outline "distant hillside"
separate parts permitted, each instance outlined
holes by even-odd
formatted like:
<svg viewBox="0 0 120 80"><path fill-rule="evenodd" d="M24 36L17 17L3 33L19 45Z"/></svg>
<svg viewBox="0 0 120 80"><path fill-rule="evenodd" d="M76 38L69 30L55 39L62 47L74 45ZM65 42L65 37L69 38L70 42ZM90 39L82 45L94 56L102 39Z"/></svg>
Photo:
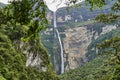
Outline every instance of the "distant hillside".
<svg viewBox="0 0 120 80"><path fill-rule="evenodd" d="M90 6L88 6L84 4L81 5L81 7L77 7L69 8L67 12L66 8L61 8L57 10L57 19L58 23L68 22L72 21L77 22L86 21L92 19L93 19L99 14L110 13L111 11L111 6L117 1L115 0L111 1L109 1L108 0L107 5L105 5L102 9L94 8L93 11L90 11ZM51 19L52 14L53 13L48 11L48 18L51 23L52 21L52 17Z"/></svg>
<svg viewBox="0 0 120 80"><path fill-rule="evenodd" d="M116 21L117 26L118 24L117 29L113 30L108 33L104 34L100 36L96 39L92 40L93 41L89 44L88 49L88 53L86 55L89 59L90 61L85 64L82 66L76 69L70 70L59 76L61 80L111 80L111 76L113 75L112 71L114 66L113 65L109 65L109 67L107 64L110 60L111 56L114 56L110 54L108 55L97 55L99 54L95 52L97 52L97 49L93 47L96 47L97 44L100 43L105 40L116 36L120 36L120 25L119 21L120 23L119 19L118 22ZM101 28L97 29L100 30L100 29ZM94 60L91 60L92 59ZM105 65L107 66L104 66Z"/></svg>
<svg viewBox="0 0 120 80"><path fill-rule="evenodd" d="M5 5L5 4L0 2L0 7L4 7Z"/></svg>
<svg viewBox="0 0 120 80"><path fill-rule="evenodd" d="M64 58L65 70L73 69L77 68L82 65L87 61L87 58L90 58L89 59L93 58L92 59L96 57L96 56L94 57L90 54L92 49L93 49L93 46L88 49L90 49L89 51L87 49L89 44L91 43L92 46L92 40L96 39L101 34L105 34L103 33L107 31L105 30L103 31L104 28L103 27L107 26L100 23L95 23L93 19L99 14L110 13L111 11L111 9L110 8L115 1L116 0L107 3L109 3L109 4L105 6L104 6L103 10L97 9L97 8L92 11L90 11L90 6L87 6L83 4L82 6L77 8L76 7L70 8L67 12L66 8L62 8L58 10L57 11L57 17L58 29L61 35L60 34L63 43L64 49ZM50 11L47 12L47 17L51 24L50 26L45 33L41 33L41 40L44 45L47 49L51 56L51 60L54 65L54 63L54 61L58 62L55 65L56 66L57 64L57 70L58 69L60 69L60 64L61 66L59 54L60 53L59 46L57 46L57 49L54 49L53 46L54 41L53 29L52 30L53 24L53 13ZM91 51L87 55L87 57L86 59L85 57L87 52ZM59 45L57 41L58 41L56 38L56 44ZM54 54L54 50L56 50L56 54ZM57 57L56 60L55 59L54 56L55 55ZM111 29L111 27L106 30L109 31L108 29Z"/></svg>

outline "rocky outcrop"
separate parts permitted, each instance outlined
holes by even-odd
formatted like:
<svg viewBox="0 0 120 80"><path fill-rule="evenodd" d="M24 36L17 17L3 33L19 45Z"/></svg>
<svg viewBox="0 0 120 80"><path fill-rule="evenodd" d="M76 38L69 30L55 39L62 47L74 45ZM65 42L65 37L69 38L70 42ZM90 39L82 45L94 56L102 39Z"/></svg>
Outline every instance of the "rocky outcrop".
<svg viewBox="0 0 120 80"><path fill-rule="evenodd" d="M31 40L27 42L24 42L19 40L15 40L13 43L13 44L15 47L15 49L21 51L26 57L26 66L28 67L29 66L34 67L44 72L46 72L48 68L49 62L48 58L49 56L48 57L47 52L43 47L38 40Z"/></svg>
<svg viewBox="0 0 120 80"><path fill-rule="evenodd" d="M65 30L65 38L63 39L64 51L64 59L65 69L66 71L70 69L74 69L77 68L82 65L86 62L87 62L87 57L85 56L87 52L87 48L90 43L91 43L93 39L96 39L100 36L111 31L111 30L116 29L116 26L111 25L107 25L107 26L102 27L102 31L100 33L94 30L90 30L90 28L87 28L90 26L85 26L72 28Z"/></svg>
<svg viewBox="0 0 120 80"><path fill-rule="evenodd" d="M52 69L51 70L51 65L49 59L49 57L46 50L45 50L43 46L40 42L39 37L33 37L26 42L25 43L22 39L21 41L21 36L25 35L24 34L23 32L26 32L23 26L21 26L13 25L15 26L14 30L12 26L4 25L2 26L0 26L0 75L1 73L0 77L3 77L2 79L0 78L0 80L3 80L3 78L6 80L33 80L31 79L38 80L58 80L55 75Z"/></svg>
<svg viewBox="0 0 120 80"><path fill-rule="evenodd" d="M79 67L79 65L82 65L85 61L86 63L85 57L85 53L87 52L85 52L90 41L89 40L87 36L89 36L85 33L87 33L86 27L81 27L77 28L69 29L65 31L67 33L65 35L67 36L64 38L64 42L62 43L64 43L64 47L65 55L66 67L65 65L66 70L69 69L73 69Z"/></svg>

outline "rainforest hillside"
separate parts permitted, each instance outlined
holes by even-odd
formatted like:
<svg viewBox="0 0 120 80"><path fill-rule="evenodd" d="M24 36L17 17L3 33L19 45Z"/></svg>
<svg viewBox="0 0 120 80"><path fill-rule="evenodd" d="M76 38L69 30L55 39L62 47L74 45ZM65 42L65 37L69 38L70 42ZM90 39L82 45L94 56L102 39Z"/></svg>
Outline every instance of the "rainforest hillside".
<svg viewBox="0 0 120 80"><path fill-rule="evenodd" d="M48 0L13 0L7 5L0 3L0 80L120 80L120 0L85 0L81 5L81 7L77 5L76 7L73 6L69 8L63 8L59 9L54 13L48 10L46 3L43 1L50 1ZM72 0L69 2L75 4L76 0ZM53 0L51 4L53 4L58 0ZM61 3L64 0L60 0ZM56 7L61 4L54 6Z"/></svg>
<svg viewBox="0 0 120 80"><path fill-rule="evenodd" d="M33 37L29 39L25 37L27 34L29 28L28 25L24 24L19 21L16 21L15 16L17 16L12 8L13 11L11 11L11 7L16 7L12 4L10 5L6 5L6 7L0 8L0 80L36 80L57 80L57 78L54 73L52 69L52 66L49 60L49 56L48 53L40 41L39 35L35 37ZM1 5L3 5L2 3ZM13 17L14 15L14 19ZM17 3L16 4L17 6Z"/></svg>

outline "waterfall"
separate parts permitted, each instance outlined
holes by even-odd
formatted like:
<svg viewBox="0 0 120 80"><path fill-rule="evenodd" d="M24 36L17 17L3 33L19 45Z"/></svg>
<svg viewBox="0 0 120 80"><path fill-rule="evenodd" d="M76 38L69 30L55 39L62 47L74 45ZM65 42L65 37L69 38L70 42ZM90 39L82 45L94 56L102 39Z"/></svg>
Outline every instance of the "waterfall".
<svg viewBox="0 0 120 80"><path fill-rule="evenodd" d="M56 31L58 38L59 41L61 54L60 53L61 59L61 73L64 73L64 63L63 52L63 48L60 35L57 29L56 30Z"/></svg>
<svg viewBox="0 0 120 80"><path fill-rule="evenodd" d="M56 38L55 37L57 37L59 41L60 48L61 54L60 52L61 62L61 73L64 73L64 66L63 53L63 48L60 36L59 31L57 29L56 17L56 13L57 9L64 7L68 7L72 6L76 4L78 4L86 0L76 0L76 3L71 3L71 0L43 0L44 2L51 11L53 11L54 19L54 26L53 30L54 30L54 39ZM54 61L54 65L56 62L57 61ZM54 45L55 43L55 39L54 41ZM55 55L54 58L55 60Z"/></svg>
<svg viewBox="0 0 120 80"><path fill-rule="evenodd" d="M57 28L56 16L56 12L53 12L54 22L54 30L53 28L54 32L54 40L56 35L55 36L55 32L57 35L57 39L58 37L60 47L60 51L61 63L61 73L64 73L64 63L63 52L63 48L61 38L59 32Z"/></svg>

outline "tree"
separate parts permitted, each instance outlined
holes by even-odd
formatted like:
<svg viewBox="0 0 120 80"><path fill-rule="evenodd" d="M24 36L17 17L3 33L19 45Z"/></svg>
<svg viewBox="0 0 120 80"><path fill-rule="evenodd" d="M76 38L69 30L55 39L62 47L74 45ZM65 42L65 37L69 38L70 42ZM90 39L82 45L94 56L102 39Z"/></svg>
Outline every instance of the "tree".
<svg viewBox="0 0 120 80"><path fill-rule="evenodd" d="M111 56L107 64L108 65L109 65L113 66L113 70L114 70L112 79L115 80L119 80L120 79L119 75L120 77L120 37L118 36L119 37L114 37L108 40L105 40L103 43L99 44L98 43L98 48L101 54L104 55L102 54L106 54L110 56Z"/></svg>
<svg viewBox="0 0 120 80"><path fill-rule="evenodd" d="M40 0L31 0L33 1L25 0L14 0L9 2L12 3L8 6L4 8L5 9L1 11L6 14L4 14L4 15L6 19L4 21L6 20L7 20L12 23L19 23L23 25L27 25L29 29L28 28L28 33L26 39L30 39L29 38L34 36L35 37L38 33L40 30L44 29L48 26L48 22L46 18L46 6L43 1L44 0L38 1ZM108 14L98 15L95 20L103 22L107 23L106 22L116 21L115 20L120 18L120 15L119 15L112 13L113 14ZM87 6L89 3L91 7L90 8L91 10L95 8L96 7L101 8L105 5L106 5L108 0L85 0ZM119 0L110 8L114 11L120 11L119 6L120 8L120 0ZM74 4L78 1L76 0L68 0L71 2L69 3L74 3ZM0 23L3 24L6 22L3 22L3 20L1 20L2 22ZM113 18L112 19L112 20L109 19ZM100 16L105 16L103 17Z"/></svg>
<svg viewBox="0 0 120 80"><path fill-rule="evenodd" d="M1 9L0 13L3 14L0 18L1 18L1 24L5 24L9 22L14 25L18 23L22 25L24 25L28 26L28 30L27 33L26 38L23 39L28 39L32 37L38 36L38 34L42 29L46 29L48 25L48 21L46 17L46 6L43 1L35 0L30 1L28 0L14 0L9 2L12 4L10 4L4 8ZM5 20L2 20L3 19Z"/></svg>
<svg viewBox="0 0 120 80"><path fill-rule="evenodd" d="M14 0L9 3L12 3L4 8L1 8L0 11L0 26L7 26L5 30L4 28L3 31L6 31L6 29L16 30L19 31L15 28L19 28L17 26L21 27L25 26L26 30L24 30L28 33L19 34L21 35L20 38L24 37L24 40L30 40L31 38L37 40L35 39L38 35L39 31L42 31L40 30L45 29L48 24L48 22L45 15L46 15L46 7L43 1L35 0L30 1L28 0ZM90 7L91 11L95 6L96 8L96 6L101 8L101 7L105 5L105 1L108 1L106 0L86 0L86 4L90 4L91 8ZM7 45L9 48L13 50L13 52L14 56L17 52L13 49L15 48L11 45L12 43L13 42L7 39L8 37L5 37L5 39L1 39L3 42L4 40L7 41L7 40L11 43L7 44ZM6 49L6 44L2 46L5 47L5 49L4 50L2 49L1 51L5 51L5 52L1 52L1 53L5 53L6 52L5 57L6 56L10 57L8 58L10 59L5 61L13 60L11 56L9 55L7 51L10 51ZM118 4L117 2L113 5L112 9L115 11L119 11L119 6L120 0L118 0ZM25 67L24 69L22 70L26 72L25 73L28 73L30 72L37 71L30 68L27 68L27 72ZM6 72L9 72L9 70L5 68L5 69L2 70L3 74L4 73L3 75L5 75ZM35 77L36 77L32 72L29 76L30 78ZM2 57L0 57L1 61L5 59ZM70 1L74 3L77 1L75 0ZM18 54L17 58L20 59L21 59L21 56L20 58ZM23 64L24 62L23 60L22 63L18 61L18 63L19 63ZM7 75L13 74L12 75L16 73L11 72L10 74ZM20 73L19 75L16 74L15 76L19 77ZM21 76L27 78L26 76L27 75L23 75L25 76ZM117 15L114 20L118 18ZM47 73L45 74L44 72L44 75L42 77L44 77ZM20 68L22 67L18 67L18 71ZM38 75L37 77L41 77L39 75ZM2 32L1 35L4 35ZM10 34L8 33L8 35L12 35ZM45 78L46 80L49 78ZM8 79L10 79L9 77L11 76L9 76ZM10 37L12 38L11 40L14 38ZM36 73L41 73L39 72L38 72ZM24 73L22 73L20 74L24 74ZM15 66L14 64L13 66ZM9 67L8 65L7 67ZM0 69L2 69L1 67ZM13 36L13 33L12 34ZM14 76L13 77L14 79Z"/></svg>
<svg viewBox="0 0 120 80"><path fill-rule="evenodd" d="M116 21L118 19L120 19L120 14L118 14L116 13L120 11L120 0L118 0L117 2L116 0L116 4L115 2L111 8L111 10L114 12L107 14L101 14L96 17L95 20L99 22L108 23ZM108 0L106 0L106 1L107 1ZM112 1L113 0L111 0L111 1Z"/></svg>
<svg viewBox="0 0 120 80"><path fill-rule="evenodd" d="M113 13L105 14L101 14L96 17L95 20L98 22L108 23L116 21L118 19L120 19L120 14L115 14L120 11L120 0L116 0L116 1L112 6L111 8L112 12ZM106 5L106 3L107 5L109 1L114 1L112 0L85 0L86 4L86 5L90 5L90 9L92 11L95 7L95 9L98 8L102 9L102 7ZM70 3L74 3L74 4L78 1L76 0L70 0Z"/></svg>
<svg viewBox="0 0 120 80"><path fill-rule="evenodd" d="M39 80L57 80L57 79L54 73L51 68L51 66L47 52L41 44L38 35L40 30L45 29L48 23L46 18L45 15L46 7L43 2L44 1L40 1L38 4L37 0L31 0L33 1L25 0L13 0L13 1L9 3L12 3L6 6L7 7L0 8L0 47L0 79L13 80L34 80L32 79ZM29 44L29 53L32 51L36 51L34 55L34 57L36 57L35 55L39 53L42 63L38 66L33 68L34 67L26 67L25 63L26 61L26 56L20 48L21 43L19 42L24 42L20 39L23 37L26 41L26 39L29 40L25 43L22 44L26 44ZM40 66L45 67L46 67L46 72L39 70ZM26 51L27 49L26 45L24 46Z"/></svg>

